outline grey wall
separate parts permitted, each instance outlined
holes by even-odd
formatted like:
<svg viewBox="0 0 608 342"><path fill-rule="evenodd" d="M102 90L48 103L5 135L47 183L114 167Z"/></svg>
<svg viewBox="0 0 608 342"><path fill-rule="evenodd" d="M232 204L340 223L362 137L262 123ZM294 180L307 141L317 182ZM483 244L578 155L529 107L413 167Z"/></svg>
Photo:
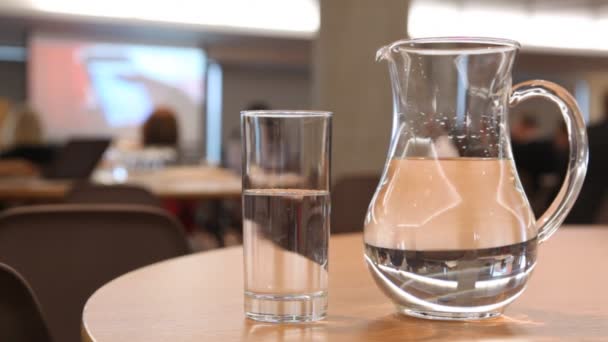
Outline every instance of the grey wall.
<svg viewBox="0 0 608 342"><path fill-rule="evenodd" d="M309 72L306 68L281 68L247 65L239 66L232 65L223 67L223 141L227 138L232 131L240 128L240 111L244 109L253 101L264 101L274 109L310 109L312 87Z"/></svg>
<svg viewBox="0 0 608 342"><path fill-rule="evenodd" d="M382 5L373 0L321 0L321 28L314 47L314 90L315 104L334 112L333 120L332 161L333 177L337 179L348 174L379 174L385 162L391 133L392 115L391 85L388 76L388 70L385 64L375 63L376 50L388 43L405 37L407 24L407 0L382 1Z"/></svg>
<svg viewBox="0 0 608 342"><path fill-rule="evenodd" d="M0 62L0 98L7 98L15 102L23 102L26 98L26 68L25 63L17 62Z"/></svg>

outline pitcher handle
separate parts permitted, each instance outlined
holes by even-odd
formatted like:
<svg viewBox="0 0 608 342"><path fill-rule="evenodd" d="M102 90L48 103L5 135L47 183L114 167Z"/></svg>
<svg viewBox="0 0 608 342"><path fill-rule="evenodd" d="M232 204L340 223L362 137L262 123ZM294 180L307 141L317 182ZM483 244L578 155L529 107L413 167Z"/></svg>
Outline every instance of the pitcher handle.
<svg viewBox="0 0 608 342"><path fill-rule="evenodd" d="M557 196L546 211L536 222L539 243L546 241L561 225L572 208L581 189L587 169L588 155L587 135L584 120L580 110L573 96L564 88L552 82L541 80L531 80L514 85L510 100L510 106L512 107L527 99L535 97L542 97L550 100L558 106L563 116L566 125L569 138L569 154L567 170L564 181Z"/></svg>

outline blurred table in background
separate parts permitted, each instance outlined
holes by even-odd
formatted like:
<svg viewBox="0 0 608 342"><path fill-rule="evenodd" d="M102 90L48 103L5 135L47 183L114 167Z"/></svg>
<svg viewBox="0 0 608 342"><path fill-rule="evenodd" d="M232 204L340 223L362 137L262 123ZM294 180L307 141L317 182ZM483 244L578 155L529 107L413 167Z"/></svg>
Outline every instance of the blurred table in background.
<svg viewBox="0 0 608 342"><path fill-rule="evenodd" d="M90 298L83 312L82 341L111 342L134 341L401 341L510 341L605 340L608 336L608 292L605 288L608 278L605 268L608 257L608 226L562 228L552 239L540 246L538 263L527 289L522 296L507 308L503 317L481 321L455 322L421 320L396 314L392 304L375 285L364 264L362 234L354 234L333 236L330 243L329 313L326 320L308 324L281 324L259 323L244 318L243 309L242 247L235 247L178 258L156 264L127 274L105 285Z"/></svg>
<svg viewBox="0 0 608 342"><path fill-rule="evenodd" d="M71 186L71 181L47 180L34 177L8 177L0 179L0 201L4 201L51 202L61 201Z"/></svg>
<svg viewBox="0 0 608 342"><path fill-rule="evenodd" d="M181 166L177 167L169 167L154 171L143 171L130 173L126 181L127 184L130 184L142 186L161 198L186 199L209 199L240 198L241 192L241 177L233 172L223 168L207 166Z"/></svg>
<svg viewBox="0 0 608 342"><path fill-rule="evenodd" d="M161 198L166 199L213 199L238 198L241 194L241 177L226 169L208 166L175 166L157 170L132 172L126 175L123 183L142 186ZM0 200L9 201L22 201L45 202L61 201L71 186L72 182L61 180L50 180L28 177L30 178L0 178ZM93 181L103 183L119 183L103 176L93 177Z"/></svg>

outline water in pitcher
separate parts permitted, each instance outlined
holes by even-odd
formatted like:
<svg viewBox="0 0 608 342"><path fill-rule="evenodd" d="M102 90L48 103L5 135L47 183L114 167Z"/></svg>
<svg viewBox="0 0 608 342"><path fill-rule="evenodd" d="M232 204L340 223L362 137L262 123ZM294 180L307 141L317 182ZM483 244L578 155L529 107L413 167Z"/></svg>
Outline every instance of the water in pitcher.
<svg viewBox="0 0 608 342"><path fill-rule="evenodd" d="M259 319L273 315L288 316L293 316L293 321L300 321L305 312L319 312L324 315L325 310L312 310L311 306L327 307L326 297L328 270L327 260L329 231L329 210L330 200L329 191L293 189L256 189L245 191L243 196L244 216L245 290L245 310L248 316ZM310 316L311 321L319 318Z"/></svg>
<svg viewBox="0 0 608 342"><path fill-rule="evenodd" d="M450 318L462 318L470 313L477 318L479 312L492 312L494 307L499 309L522 293L536 261L536 233L533 215L516 174L512 160L487 158L464 158L442 159L408 158L391 160L384 179L373 200L366 218L365 241L365 258L375 280L383 291L406 313L414 315Z"/></svg>

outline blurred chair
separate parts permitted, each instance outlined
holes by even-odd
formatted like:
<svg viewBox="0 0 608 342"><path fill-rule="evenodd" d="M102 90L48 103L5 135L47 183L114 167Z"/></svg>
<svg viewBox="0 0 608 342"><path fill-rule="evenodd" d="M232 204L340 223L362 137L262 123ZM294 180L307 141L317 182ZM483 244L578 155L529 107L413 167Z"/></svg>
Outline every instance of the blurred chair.
<svg viewBox="0 0 608 342"><path fill-rule="evenodd" d="M331 221L331 233L345 233L362 231L364 223L364 218L371 200L378 185L380 177L377 175L350 175L342 178L337 181L333 187L331 193L332 200Z"/></svg>
<svg viewBox="0 0 608 342"><path fill-rule="evenodd" d="M81 204L132 204L145 205L157 207L161 207L161 202L159 198L147 190L141 187L130 185L99 185L86 182L77 182L66 195L65 200L66 203Z"/></svg>
<svg viewBox="0 0 608 342"><path fill-rule="evenodd" d="M0 264L0 290L2 294L0 296L0 341L23 342L49 342L51 341L48 329L40 309L38 302L26 280L16 271L7 265Z"/></svg>
<svg viewBox="0 0 608 342"><path fill-rule="evenodd" d="M598 213L596 217L594 217L594 222L592 223L603 225L608 225L608 196L603 196L602 200L600 202Z"/></svg>
<svg viewBox="0 0 608 342"><path fill-rule="evenodd" d="M75 342L80 340L80 324L84 304L94 291L112 279L137 268L170 258L189 253L188 244L182 228L178 222L161 209L149 206L133 205L82 205L67 204L24 207L9 210L0 216L0 261L17 268L29 282L40 301L41 307L47 318L54 341Z"/></svg>

